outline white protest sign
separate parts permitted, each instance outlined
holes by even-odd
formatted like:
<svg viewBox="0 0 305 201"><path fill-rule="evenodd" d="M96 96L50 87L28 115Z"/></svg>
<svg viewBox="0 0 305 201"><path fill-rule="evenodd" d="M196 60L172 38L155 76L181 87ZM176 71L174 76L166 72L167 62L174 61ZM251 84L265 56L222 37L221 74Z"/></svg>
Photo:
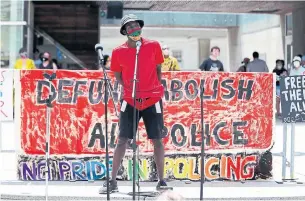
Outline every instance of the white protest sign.
<svg viewBox="0 0 305 201"><path fill-rule="evenodd" d="M285 77L280 80L281 98L281 104L283 120L283 124L284 123L305 122L305 76L299 75L301 76L289 76Z"/></svg>
<svg viewBox="0 0 305 201"><path fill-rule="evenodd" d="M0 121L13 121L13 88L14 90L13 83L14 70L4 69L0 69Z"/></svg>

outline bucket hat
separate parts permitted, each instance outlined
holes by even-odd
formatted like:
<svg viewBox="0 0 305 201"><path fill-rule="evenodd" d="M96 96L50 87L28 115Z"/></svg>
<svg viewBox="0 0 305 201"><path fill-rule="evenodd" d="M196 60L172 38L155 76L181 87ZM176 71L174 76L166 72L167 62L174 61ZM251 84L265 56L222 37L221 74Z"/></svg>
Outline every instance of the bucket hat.
<svg viewBox="0 0 305 201"><path fill-rule="evenodd" d="M126 35L126 33L124 33L124 27L127 23L132 22L138 22L141 28L145 27L144 26L144 21L139 19L138 18L136 15L132 14L127 14L129 15L126 15L122 18L121 23L121 27L120 32L122 35Z"/></svg>

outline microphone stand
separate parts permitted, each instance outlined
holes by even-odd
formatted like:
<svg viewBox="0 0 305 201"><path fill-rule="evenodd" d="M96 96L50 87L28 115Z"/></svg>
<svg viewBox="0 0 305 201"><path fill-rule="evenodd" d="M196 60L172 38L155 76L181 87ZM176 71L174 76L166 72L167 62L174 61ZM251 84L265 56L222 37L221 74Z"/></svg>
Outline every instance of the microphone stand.
<svg viewBox="0 0 305 201"><path fill-rule="evenodd" d="M110 92L110 93L112 97L112 92L110 87L111 87L110 83L108 83L109 81L105 67L103 65L103 58L100 58L99 61L100 65L102 66L104 77L102 80L104 81L104 100L105 120L105 140L106 158L106 174L107 192L107 200L110 200L109 185L109 156L108 137L108 93ZM110 90L110 91L108 89L109 86ZM115 105L114 106L116 109ZM113 100L113 97L112 98Z"/></svg>
<svg viewBox="0 0 305 201"><path fill-rule="evenodd" d="M148 192L150 191L144 192L140 192L139 175L138 173L138 182L136 182L136 170L138 167L136 163L137 159L136 156L136 152L137 150L139 154L139 148L136 143L137 123L136 124L137 118L136 99L136 94L137 86L136 84L138 80L137 81L138 65L138 56L141 44L141 43L139 40L136 45L137 49L136 53L136 57L134 71L133 84L132 97L134 106L133 111L133 138L132 142L133 156L133 173L132 177L133 183L133 189L132 193L129 193L127 194L130 195L132 194L133 200L136 200L136 185L138 188L137 196L141 196L154 197L158 196L160 194L157 192Z"/></svg>
<svg viewBox="0 0 305 201"><path fill-rule="evenodd" d="M45 162L46 160L45 169L45 200L48 201L48 192L49 176L50 170L49 166L50 150L50 123L51 109L53 106L51 102L52 93L51 86L51 81L55 79L56 77L56 73L54 72L50 75L47 73L43 73L43 77L49 82L49 95L47 99L46 100L46 107L47 105L46 112L46 140L45 145L46 143L45 150Z"/></svg>
<svg viewBox="0 0 305 201"><path fill-rule="evenodd" d="M136 173L136 149L137 151L136 138L137 126L136 122L137 118L136 113L137 113L136 104L136 92L137 88L136 83L138 80L137 80L138 62L138 56L140 47L138 47L136 53L136 57L134 70L133 85L132 95L134 107L133 110L133 140L132 144L133 154L133 191L133 195L132 193L133 200L137 200L135 198L136 185L136 181L135 177Z"/></svg>
<svg viewBox="0 0 305 201"><path fill-rule="evenodd" d="M204 134L204 117L203 112L204 114L203 107L203 102L204 86L202 86L200 91L200 95L201 119L201 137L202 141L201 146L201 171L200 188L200 201L204 200L203 199L203 186L205 178L204 171L205 170L204 165L205 167L204 162L205 152L204 145L205 141L203 140L205 139Z"/></svg>

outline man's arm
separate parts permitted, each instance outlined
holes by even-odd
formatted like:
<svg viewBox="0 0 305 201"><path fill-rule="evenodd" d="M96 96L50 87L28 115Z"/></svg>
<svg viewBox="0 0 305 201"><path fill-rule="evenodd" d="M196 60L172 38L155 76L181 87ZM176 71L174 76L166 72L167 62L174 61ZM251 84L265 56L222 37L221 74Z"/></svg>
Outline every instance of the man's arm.
<svg viewBox="0 0 305 201"><path fill-rule="evenodd" d="M124 86L123 83L122 77L122 73L120 72L114 72L115 77L119 84L122 84L120 85Z"/></svg>
<svg viewBox="0 0 305 201"><path fill-rule="evenodd" d="M53 70L57 70L58 68L58 66L53 62L52 64Z"/></svg>
<svg viewBox="0 0 305 201"><path fill-rule="evenodd" d="M204 60L202 64L200 65L199 69L202 71L206 71L207 60Z"/></svg>
<svg viewBox="0 0 305 201"><path fill-rule="evenodd" d="M31 60L31 65L30 69L36 69L36 68L35 64L33 60Z"/></svg>
<svg viewBox="0 0 305 201"><path fill-rule="evenodd" d="M180 67L177 59L175 58L173 63L174 63L173 67L174 71L180 71Z"/></svg>
<svg viewBox="0 0 305 201"><path fill-rule="evenodd" d="M223 64L220 60L220 65L221 63L219 71L222 72L224 72L224 69Z"/></svg>
<svg viewBox="0 0 305 201"><path fill-rule="evenodd" d="M240 66L236 72L244 72L243 69L244 66L241 66L241 68Z"/></svg>
<svg viewBox="0 0 305 201"><path fill-rule="evenodd" d="M253 64L250 63L247 65L246 72L251 72L251 65Z"/></svg>
<svg viewBox="0 0 305 201"><path fill-rule="evenodd" d="M159 43L158 42L154 43L156 44L155 47L155 60L157 65L156 67L158 79L161 83L162 71L162 64L164 61L164 59L161 47Z"/></svg>
<svg viewBox="0 0 305 201"><path fill-rule="evenodd" d="M157 65L157 69L156 67L157 71L157 75L160 82L161 82L162 77L161 64Z"/></svg>
<svg viewBox="0 0 305 201"><path fill-rule="evenodd" d="M18 64L17 66L18 61L19 60L17 60L14 65L14 69L18 69Z"/></svg>
<svg viewBox="0 0 305 201"><path fill-rule="evenodd" d="M265 61L265 72L269 72L269 69Z"/></svg>

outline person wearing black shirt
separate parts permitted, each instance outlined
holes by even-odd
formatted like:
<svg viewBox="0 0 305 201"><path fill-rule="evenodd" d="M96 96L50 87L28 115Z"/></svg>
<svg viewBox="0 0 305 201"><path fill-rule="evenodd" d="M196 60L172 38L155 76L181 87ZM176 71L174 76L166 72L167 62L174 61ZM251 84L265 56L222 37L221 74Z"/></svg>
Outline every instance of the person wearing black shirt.
<svg viewBox="0 0 305 201"><path fill-rule="evenodd" d="M51 69L56 70L58 69L57 65L53 62L51 58L51 54L48 52L44 52L42 58L42 62L39 66L39 69Z"/></svg>
<svg viewBox="0 0 305 201"><path fill-rule="evenodd" d="M250 60L249 58L244 58L244 60L240 63L244 64L240 67L239 68L237 71L238 72L247 72L247 65L249 64Z"/></svg>
<svg viewBox="0 0 305 201"><path fill-rule="evenodd" d="M218 58L220 54L220 48L216 46L211 48L211 53L210 58L206 59L200 66L199 69L202 71L211 71L215 72L224 71L224 68L222 63Z"/></svg>
<svg viewBox="0 0 305 201"><path fill-rule="evenodd" d="M281 116L280 109L280 84L279 79L280 81L281 77L286 76L288 75L288 71L284 68L285 63L284 60L276 60L276 67L274 68L273 73L276 73L276 105L277 117L279 117Z"/></svg>

